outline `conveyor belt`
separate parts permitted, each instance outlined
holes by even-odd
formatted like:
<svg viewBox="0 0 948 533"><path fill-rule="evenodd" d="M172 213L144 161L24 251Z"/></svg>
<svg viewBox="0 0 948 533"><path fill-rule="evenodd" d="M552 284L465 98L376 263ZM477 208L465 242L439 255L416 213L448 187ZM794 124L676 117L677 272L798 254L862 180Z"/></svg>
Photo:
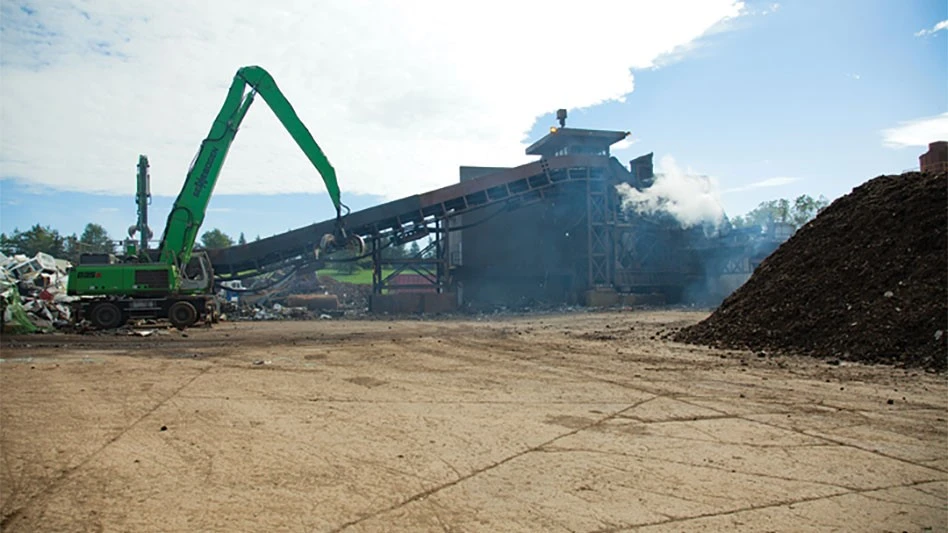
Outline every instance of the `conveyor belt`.
<svg viewBox="0 0 948 533"><path fill-rule="evenodd" d="M348 231L364 236L386 235L415 224L425 224L441 217L457 215L500 203L529 201L540 195L542 190L565 181L586 179L625 170L618 161L607 156L593 155L571 155L540 160L431 191L386 203L349 214L345 219ZM246 275L302 258L310 258L323 235L333 232L335 221L331 219L242 245L208 251L215 273L224 276Z"/></svg>

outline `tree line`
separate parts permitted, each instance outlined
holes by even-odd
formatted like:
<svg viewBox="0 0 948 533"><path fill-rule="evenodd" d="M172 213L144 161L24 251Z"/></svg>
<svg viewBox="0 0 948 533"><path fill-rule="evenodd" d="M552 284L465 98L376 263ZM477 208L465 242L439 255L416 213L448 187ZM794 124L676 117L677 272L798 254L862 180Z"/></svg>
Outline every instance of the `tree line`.
<svg viewBox="0 0 948 533"><path fill-rule="evenodd" d="M78 264L79 256L84 253L115 253L119 241L113 239L102 225L89 222L80 235L65 235L50 227L37 224L24 231L16 229L10 234L0 233L0 252L7 255L22 254L31 257L41 252ZM200 242L206 249L228 247L235 244L234 240L221 230L215 228L202 234ZM246 237L241 233L238 240L238 244L246 244Z"/></svg>
<svg viewBox="0 0 948 533"><path fill-rule="evenodd" d="M115 253L118 241L112 239L103 226L89 222L80 235L64 235L49 227L36 224L24 232L16 229L9 235L0 232L0 251L7 255L24 254L31 257L40 251L77 264L81 253ZM801 195L792 201L787 199L778 199L760 203L758 207L744 215L728 218L733 228L763 227L776 223L790 224L795 231L818 215L830 202L822 195L815 199L808 195ZM238 244L247 244L243 231L236 240L218 228L213 228L203 233L199 239L205 249L225 248ZM421 250L416 240L409 246L389 246L381 251L384 259L396 259L416 256ZM366 258L360 261L341 262L333 264L337 269L349 271L371 267L371 260ZM259 234L255 240L260 240Z"/></svg>
<svg viewBox="0 0 948 533"><path fill-rule="evenodd" d="M41 252L76 263L81 253L91 253L114 252L113 242L103 226L91 223L86 225L81 235L62 235L58 231L47 226L36 224L27 230L23 231L16 229L9 235L0 232L0 251L7 255L24 254L31 257Z"/></svg>
<svg viewBox="0 0 948 533"><path fill-rule="evenodd" d="M80 235L64 235L48 226L37 224L24 231L16 229L9 235L0 232L0 251L6 255L23 254L30 257L42 252L77 264L82 253L115 253L119 242L111 238L105 228L99 224L88 223ZM206 249L226 248L238 244L247 244L247 239L242 231L236 240L216 227L203 233L200 238L201 245ZM413 242L410 247L402 246L389 246L381 251L384 259L395 259L417 255L420 250L417 242ZM371 258L365 258L359 261L340 262L331 265L340 270L352 271L361 268L371 268ZM259 234L255 240L260 240Z"/></svg>
<svg viewBox="0 0 948 533"><path fill-rule="evenodd" d="M789 224L795 231L814 218L829 205L828 199L821 195L815 199L808 195L801 195L792 201L785 199L780 199L762 202L754 209L744 215L729 218L732 227L738 228L759 227L766 227L776 223Z"/></svg>

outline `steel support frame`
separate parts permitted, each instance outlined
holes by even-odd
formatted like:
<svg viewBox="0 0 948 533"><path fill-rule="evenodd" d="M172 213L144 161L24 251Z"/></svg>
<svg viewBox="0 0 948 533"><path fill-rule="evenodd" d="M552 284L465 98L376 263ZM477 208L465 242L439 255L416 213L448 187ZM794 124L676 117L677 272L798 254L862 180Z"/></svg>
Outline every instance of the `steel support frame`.
<svg viewBox="0 0 948 533"><path fill-rule="evenodd" d="M613 219L610 199L609 182L601 173L593 173L588 166L586 170L586 213L587 247L586 253L587 287L591 289L602 287L613 287L613 279L612 270L613 264L613 229L616 223Z"/></svg>
<svg viewBox="0 0 948 533"><path fill-rule="evenodd" d="M522 206L543 201L547 195L544 185L560 182L584 181L586 200L584 212L586 236L585 248L577 259L581 261L576 266L586 272L577 272L588 289L614 286L614 258L615 192L610 190L610 173L598 168L584 167L564 169L559 172L559 178L555 177L546 166L544 161L540 161L545 179L544 183L536 182L537 188L524 195L509 194L513 191L488 192L490 198L510 196L510 200ZM448 292L452 289L450 250L450 219L478 210L478 206L469 205L466 200L464 204L447 206L455 209L435 215L433 222L435 228L433 241L411 258L387 259L382 257L381 248L392 238L401 245L425 237L426 233L412 237L410 227L403 232L395 231L371 235L368 239L372 246L373 274L373 294L381 294L394 287L390 282L396 276L403 273L415 273L425 278L426 283L421 285L397 285L398 288L433 288L439 293ZM383 275L384 266L394 267L389 275ZM427 258L422 256L432 252L432 257Z"/></svg>
<svg viewBox="0 0 948 533"><path fill-rule="evenodd" d="M428 282L423 284L397 285L396 288L415 289L425 289L433 287L437 293L443 293L449 290L451 285L449 260L450 240L448 217L440 217L435 222L434 239L417 253L410 257L390 259L383 258L381 251L384 240L394 239L401 245L423 238L431 233L424 234L401 240L398 234L386 237L376 235L371 238L373 269L373 294L382 294L392 287L390 283L395 276L408 272L422 276ZM393 271L383 277L383 266L393 266ZM433 257L425 257L431 252Z"/></svg>

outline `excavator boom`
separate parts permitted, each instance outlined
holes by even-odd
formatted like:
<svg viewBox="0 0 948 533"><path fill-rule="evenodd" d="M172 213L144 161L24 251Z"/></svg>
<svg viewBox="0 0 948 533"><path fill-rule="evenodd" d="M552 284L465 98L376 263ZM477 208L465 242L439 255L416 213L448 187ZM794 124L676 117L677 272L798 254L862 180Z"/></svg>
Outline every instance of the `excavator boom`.
<svg viewBox="0 0 948 533"><path fill-rule="evenodd" d="M340 193L334 168L267 71L258 66L248 66L238 69L222 106L207 136L203 141L187 174L186 180L170 212L159 249L160 261L181 267L189 261L214 188L227 154L242 121L257 93L262 97L320 174L339 217L341 208Z"/></svg>
<svg viewBox="0 0 948 533"><path fill-rule="evenodd" d="M365 247L362 239L345 231L340 195L335 170L270 75L259 66L247 66L237 71L223 104L187 173L186 179L168 217L158 251L147 250L147 196L148 163L144 156L140 157L138 197L139 219L130 236L141 230L141 250L134 251L135 243L127 240L130 252L121 258L106 254L80 257L80 263L70 271L67 289L68 295L81 296L74 304L76 319L88 318L97 328L109 329L117 327L133 317L166 318L176 327L187 328L201 318L210 324L217 315L217 304L213 291L213 266L204 252L195 253L194 248L212 193L233 140L256 95L262 97L322 177L336 210L336 226L332 234L324 235L315 254L331 253L343 246L353 246L361 252Z"/></svg>

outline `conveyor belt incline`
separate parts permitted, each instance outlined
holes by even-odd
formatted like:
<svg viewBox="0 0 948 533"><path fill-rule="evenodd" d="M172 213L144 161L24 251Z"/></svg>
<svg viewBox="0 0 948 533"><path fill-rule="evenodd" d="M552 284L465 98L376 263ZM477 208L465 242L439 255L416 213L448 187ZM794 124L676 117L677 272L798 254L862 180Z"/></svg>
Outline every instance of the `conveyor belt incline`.
<svg viewBox="0 0 948 533"><path fill-rule="evenodd" d="M562 182L598 178L623 172L626 176L614 176L625 181L628 172L615 158L597 155L569 155L540 160L417 195L407 197L352 213L345 218L347 230L365 236L383 236L414 224L422 225L441 217L458 215L502 203L530 201L541 195L543 190ZM242 245L208 251L216 274L226 276L243 276L297 259L310 257L323 235L332 232L335 220L327 220Z"/></svg>

